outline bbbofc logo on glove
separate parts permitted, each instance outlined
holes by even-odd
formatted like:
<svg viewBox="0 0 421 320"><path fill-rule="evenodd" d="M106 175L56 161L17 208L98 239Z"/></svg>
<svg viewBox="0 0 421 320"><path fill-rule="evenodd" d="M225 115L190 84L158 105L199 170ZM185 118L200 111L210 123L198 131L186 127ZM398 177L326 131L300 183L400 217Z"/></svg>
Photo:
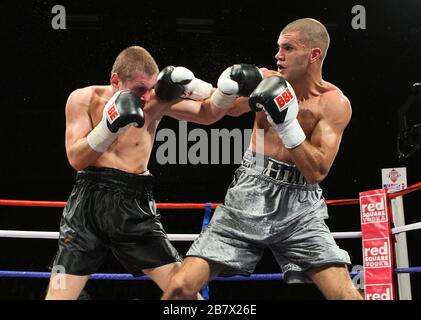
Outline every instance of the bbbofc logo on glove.
<svg viewBox="0 0 421 320"><path fill-rule="evenodd" d="M107 114L109 123L112 124L120 115L117 109L115 104L114 103L112 107L108 109Z"/></svg>
<svg viewBox="0 0 421 320"><path fill-rule="evenodd" d="M281 111L282 111L288 107L288 103L292 101L294 99L294 95L291 92L288 87L283 91L283 92L274 99L275 103Z"/></svg>

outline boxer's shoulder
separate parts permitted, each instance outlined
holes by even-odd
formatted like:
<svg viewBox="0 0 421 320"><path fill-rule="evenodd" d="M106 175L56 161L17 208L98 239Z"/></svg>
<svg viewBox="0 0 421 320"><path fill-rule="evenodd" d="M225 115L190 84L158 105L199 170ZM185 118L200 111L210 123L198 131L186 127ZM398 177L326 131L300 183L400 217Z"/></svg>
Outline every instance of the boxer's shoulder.
<svg viewBox="0 0 421 320"><path fill-rule="evenodd" d="M320 97L325 100L326 99L339 99L337 98L347 99L342 90L337 86L329 82L323 80L323 84L321 89L320 92Z"/></svg>
<svg viewBox="0 0 421 320"><path fill-rule="evenodd" d="M102 109L106 103L112 95L112 91L110 91L109 86L86 86L88 87L79 88L73 91L69 96L67 103L68 107L77 108L86 108L86 110L92 112L93 110Z"/></svg>
<svg viewBox="0 0 421 320"><path fill-rule="evenodd" d="M110 99L113 93L108 86L87 86L85 87L79 88L75 90L69 95L69 99L72 99L78 102L85 104L94 104L98 101L101 101L105 103Z"/></svg>
<svg viewBox="0 0 421 320"><path fill-rule="evenodd" d="M346 108L350 108L350 102L341 89L335 85L329 82L325 81L323 81L323 86L320 92L319 99L321 106L329 108L329 107L334 106L341 106Z"/></svg>
<svg viewBox="0 0 421 320"><path fill-rule="evenodd" d="M344 123L348 123L350 119L352 114L352 110L350 101L340 89L334 85L330 84L326 91L320 95L320 107L322 117L332 119L332 121Z"/></svg>

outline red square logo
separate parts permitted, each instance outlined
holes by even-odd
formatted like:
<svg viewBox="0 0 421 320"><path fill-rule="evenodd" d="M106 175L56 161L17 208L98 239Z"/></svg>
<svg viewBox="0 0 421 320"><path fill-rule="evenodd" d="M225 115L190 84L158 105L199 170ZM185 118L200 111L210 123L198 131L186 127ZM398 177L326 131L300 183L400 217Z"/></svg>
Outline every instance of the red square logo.
<svg viewBox="0 0 421 320"><path fill-rule="evenodd" d="M288 103L292 101L294 97L288 87L285 90L274 99L275 103L282 112L288 105Z"/></svg>
<svg viewBox="0 0 421 320"><path fill-rule="evenodd" d="M113 123L115 119L119 117L120 115L115 105L114 103L114 105L110 107L107 111L108 117L110 123Z"/></svg>

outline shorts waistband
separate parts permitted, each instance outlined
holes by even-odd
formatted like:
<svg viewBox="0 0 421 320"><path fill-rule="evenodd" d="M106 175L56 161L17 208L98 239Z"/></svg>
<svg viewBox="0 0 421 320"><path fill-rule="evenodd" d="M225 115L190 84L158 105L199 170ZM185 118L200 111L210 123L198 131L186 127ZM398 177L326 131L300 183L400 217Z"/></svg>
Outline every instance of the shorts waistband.
<svg viewBox="0 0 421 320"><path fill-rule="evenodd" d="M243 156L242 166L249 168L273 179L284 182L294 184L304 185L308 185L308 184L305 178L301 173L296 166L289 164L283 162L269 157L262 154L257 154L248 149Z"/></svg>
<svg viewBox="0 0 421 320"><path fill-rule="evenodd" d="M96 182L108 183L114 185L128 188L140 191L149 190L153 190L154 181L154 177L151 175L141 175L130 173L117 169L105 167L91 167L91 166L77 172L77 180L82 179L88 180Z"/></svg>

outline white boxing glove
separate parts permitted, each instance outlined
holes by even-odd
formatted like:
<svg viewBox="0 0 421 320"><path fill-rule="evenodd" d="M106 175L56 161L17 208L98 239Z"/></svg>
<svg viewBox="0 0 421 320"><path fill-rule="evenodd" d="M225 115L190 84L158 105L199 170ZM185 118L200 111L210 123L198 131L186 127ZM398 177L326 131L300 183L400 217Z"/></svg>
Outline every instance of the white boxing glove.
<svg viewBox="0 0 421 320"><path fill-rule="evenodd" d="M256 66L249 64L236 64L223 71L218 80L217 88L211 98L211 102L213 105L222 109L228 109L232 107L236 99L240 96L248 97L258 85L263 78L262 74Z"/></svg>
<svg viewBox="0 0 421 320"><path fill-rule="evenodd" d="M192 71L184 67L166 66L159 74L157 83L155 86L155 91L158 98L162 100L169 101L178 98L186 98L194 100L204 100L209 97L212 89L213 88L211 84L199 79L195 77Z"/></svg>

